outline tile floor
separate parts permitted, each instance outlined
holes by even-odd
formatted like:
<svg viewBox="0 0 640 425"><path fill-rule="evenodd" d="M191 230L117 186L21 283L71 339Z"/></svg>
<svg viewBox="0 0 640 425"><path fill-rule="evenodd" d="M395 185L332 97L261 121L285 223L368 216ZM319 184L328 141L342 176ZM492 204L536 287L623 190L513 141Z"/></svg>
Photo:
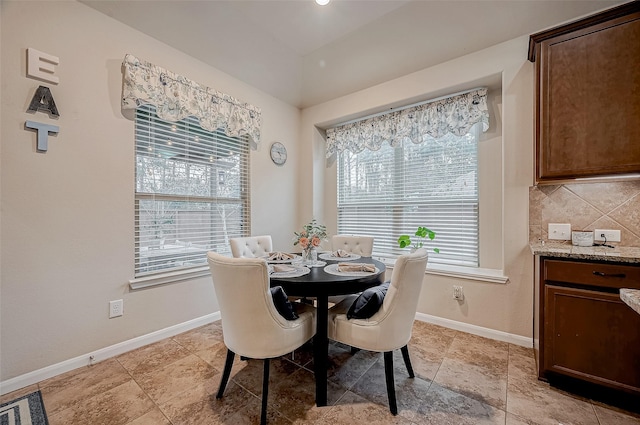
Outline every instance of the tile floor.
<svg viewBox="0 0 640 425"><path fill-rule="evenodd" d="M329 407L315 407L312 355L308 345L288 356L272 361L268 412L270 424L337 424L460 425L470 424L533 425L623 425L640 424L640 415L565 393L536 380L533 350L417 321L409 348L416 377L409 380L399 351L394 358L399 415L394 417L388 412L382 355L363 351L352 354L348 347L332 343L330 347ZM219 321L85 368L75 370L1 397L0 402L40 388L51 425L157 425L258 424L259 420L262 367L262 361L237 359L224 397L220 401L215 397L226 353Z"/></svg>

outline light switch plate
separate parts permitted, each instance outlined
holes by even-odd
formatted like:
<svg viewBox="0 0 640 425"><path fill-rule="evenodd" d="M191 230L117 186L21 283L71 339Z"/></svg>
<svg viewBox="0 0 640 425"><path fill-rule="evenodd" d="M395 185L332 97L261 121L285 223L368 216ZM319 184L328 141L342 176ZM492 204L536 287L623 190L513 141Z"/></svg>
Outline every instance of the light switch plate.
<svg viewBox="0 0 640 425"><path fill-rule="evenodd" d="M548 226L548 240L571 240L571 224L567 224L549 223Z"/></svg>

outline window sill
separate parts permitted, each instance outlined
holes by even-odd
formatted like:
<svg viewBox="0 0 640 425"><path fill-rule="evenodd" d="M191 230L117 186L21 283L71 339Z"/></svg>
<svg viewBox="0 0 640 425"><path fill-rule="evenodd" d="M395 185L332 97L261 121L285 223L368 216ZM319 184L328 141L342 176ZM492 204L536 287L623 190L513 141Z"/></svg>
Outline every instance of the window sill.
<svg viewBox="0 0 640 425"><path fill-rule="evenodd" d="M440 264L428 264L425 274L449 277L494 283L503 284L507 283L509 279L508 276L503 275L503 271L497 269L477 268ZM395 263L395 259L381 258L377 259L381 261L389 268L392 269Z"/></svg>
<svg viewBox="0 0 640 425"><path fill-rule="evenodd" d="M136 278L129 280L129 285L132 290L144 289L156 286L202 277L210 275L209 266L202 266L169 272Z"/></svg>

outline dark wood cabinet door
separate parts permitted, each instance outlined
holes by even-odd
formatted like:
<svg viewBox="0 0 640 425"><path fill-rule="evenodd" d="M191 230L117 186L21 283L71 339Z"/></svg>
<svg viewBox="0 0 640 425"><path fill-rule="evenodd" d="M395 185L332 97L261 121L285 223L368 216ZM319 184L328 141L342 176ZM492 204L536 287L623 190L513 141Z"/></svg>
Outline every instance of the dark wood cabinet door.
<svg viewBox="0 0 640 425"><path fill-rule="evenodd" d="M544 367L547 371L569 376L613 388L640 395L640 316L621 301L617 293L611 293L546 284L545 288L544 327Z"/></svg>
<svg viewBox="0 0 640 425"><path fill-rule="evenodd" d="M541 37L536 47L536 181L540 182L640 172L640 13L636 3L634 13L591 25L566 32L555 29L548 32L556 36Z"/></svg>

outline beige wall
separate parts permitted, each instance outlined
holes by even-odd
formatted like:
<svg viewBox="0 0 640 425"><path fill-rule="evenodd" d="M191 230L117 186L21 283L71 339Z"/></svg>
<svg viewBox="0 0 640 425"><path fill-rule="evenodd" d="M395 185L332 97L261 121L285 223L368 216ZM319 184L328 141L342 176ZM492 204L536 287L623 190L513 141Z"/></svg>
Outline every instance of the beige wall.
<svg viewBox="0 0 640 425"><path fill-rule="evenodd" d="M1 118L1 241L0 380L4 380L218 311L211 280L207 277L130 293L127 281L133 277L134 122L122 116L120 108L121 84L121 62L127 52L262 108L263 116L261 150L251 153L253 234L271 233L278 248L289 249L296 225L297 173L299 110L81 4L67 1L2 1L1 6L1 75L2 79ZM44 83L26 77L26 48L34 48L59 58L59 85ZM51 120L46 113L29 114L25 110L39 84L50 87L60 113L59 120ZM49 138L49 151L41 154L35 151L35 133L24 129L26 119L60 126L59 135ZM275 167L268 158L269 145L276 140L283 142L289 151L289 160L284 167ZM124 317L108 319L108 300L124 298ZM278 187L275 203L272 188Z"/></svg>
<svg viewBox="0 0 640 425"><path fill-rule="evenodd" d="M303 169L314 171L301 175L300 210L301 219L314 215L325 222L333 233L337 226L335 165L325 166L322 147L324 140L322 128L360 116L482 85L489 85L492 89L490 99L493 129L483 135L480 145L480 173L481 267L499 269L510 279L506 285L431 275L426 276L419 306L421 313L524 337L532 337L533 262L528 246L528 189L532 182L533 134L533 65L526 60L528 37L522 37L492 47L305 110L302 115L300 159ZM463 285L466 298L462 305L451 298L453 284Z"/></svg>

